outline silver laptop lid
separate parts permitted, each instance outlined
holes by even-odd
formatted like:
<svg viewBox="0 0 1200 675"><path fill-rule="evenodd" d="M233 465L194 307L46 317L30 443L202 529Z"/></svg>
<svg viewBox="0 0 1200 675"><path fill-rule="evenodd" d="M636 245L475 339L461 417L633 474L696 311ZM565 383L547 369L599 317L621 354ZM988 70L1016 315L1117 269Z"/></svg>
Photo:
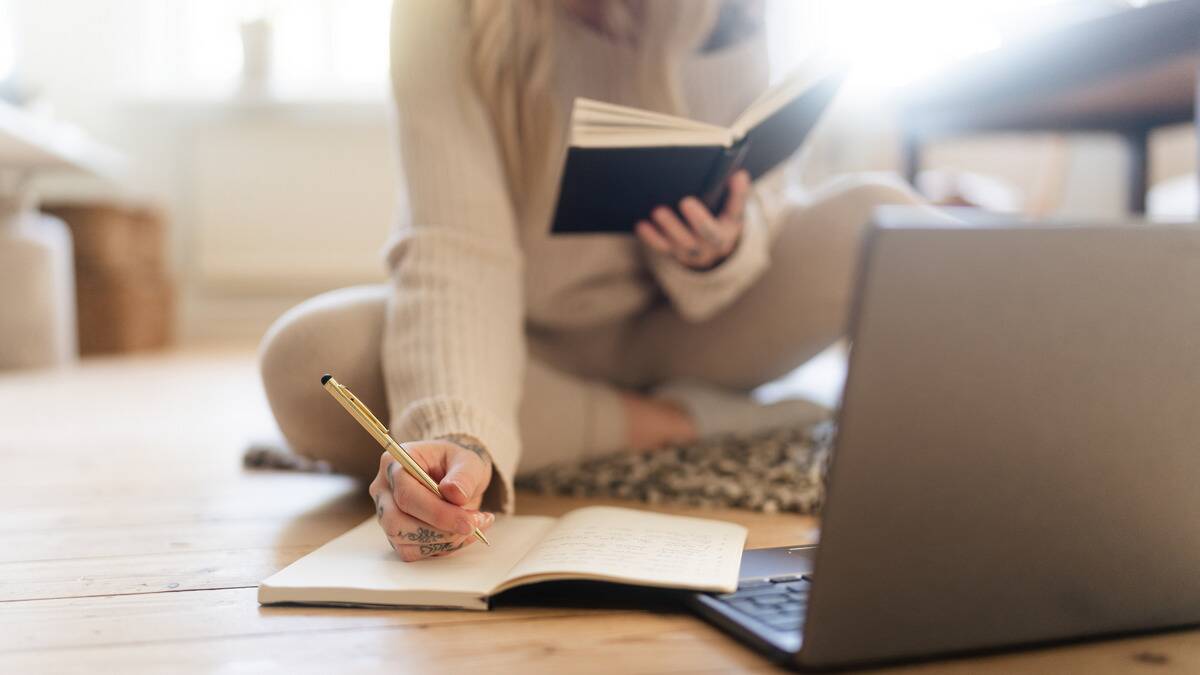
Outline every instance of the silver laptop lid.
<svg viewBox="0 0 1200 675"><path fill-rule="evenodd" d="M1200 622L1200 292L1200 229L1193 226L1007 227L989 223L982 227L874 227L867 240L852 329L853 347L800 661L807 665L836 665Z"/></svg>

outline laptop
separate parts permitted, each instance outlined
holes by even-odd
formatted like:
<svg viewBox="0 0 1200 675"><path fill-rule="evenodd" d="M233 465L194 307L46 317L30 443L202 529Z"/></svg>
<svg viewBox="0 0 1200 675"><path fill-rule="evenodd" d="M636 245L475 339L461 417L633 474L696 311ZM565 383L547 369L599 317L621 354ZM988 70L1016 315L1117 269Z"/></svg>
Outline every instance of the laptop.
<svg viewBox="0 0 1200 675"><path fill-rule="evenodd" d="M1200 226L1189 225L1032 226L1007 222L925 226L912 210L881 210L865 241L851 321L852 348L818 545L745 551L737 593L691 596L690 603L705 617L780 663L800 669L841 668L1200 624L1200 261Z"/></svg>

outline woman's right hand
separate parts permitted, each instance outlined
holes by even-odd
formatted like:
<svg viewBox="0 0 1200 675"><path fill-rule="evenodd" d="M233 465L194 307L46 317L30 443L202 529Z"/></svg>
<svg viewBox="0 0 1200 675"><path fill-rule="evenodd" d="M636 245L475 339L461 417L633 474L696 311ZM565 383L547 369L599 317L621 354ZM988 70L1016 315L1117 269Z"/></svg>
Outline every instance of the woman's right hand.
<svg viewBox="0 0 1200 675"><path fill-rule="evenodd" d="M368 490L376 506L377 519L392 547L405 562L449 555L474 542L473 526L486 532L496 517L478 510L492 475L492 463L486 451L468 439L460 441L444 440L406 442L404 446L421 467L437 482L442 496L435 495L410 475L385 451L381 455L379 472Z"/></svg>

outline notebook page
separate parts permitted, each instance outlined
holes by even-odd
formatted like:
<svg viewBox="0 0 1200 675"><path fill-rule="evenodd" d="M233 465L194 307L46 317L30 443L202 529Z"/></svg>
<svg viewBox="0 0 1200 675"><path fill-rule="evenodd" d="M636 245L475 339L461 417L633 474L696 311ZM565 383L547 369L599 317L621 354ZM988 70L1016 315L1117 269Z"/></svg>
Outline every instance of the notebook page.
<svg viewBox="0 0 1200 675"><path fill-rule="evenodd" d="M510 582L526 577L541 575L560 577L598 577L608 580L664 587L730 591L736 588L741 555L746 535L745 527L723 521L667 515L614 507L588 507L571 512L561 518L513 569L508 576Z"/></svg>
<svg viewBox="0 0 1200 675"><path fill-rule="evenodd" d="M259 596L267 602L333 602L351 604L452 604L437 601L440 593L486 596L505 578L507 572L554 524L553 518L530 516L500 516L487 534L493 545L489 547L477 542L452 556L406 563L391 549L375 518L371 518L262 582Z"/></svg>

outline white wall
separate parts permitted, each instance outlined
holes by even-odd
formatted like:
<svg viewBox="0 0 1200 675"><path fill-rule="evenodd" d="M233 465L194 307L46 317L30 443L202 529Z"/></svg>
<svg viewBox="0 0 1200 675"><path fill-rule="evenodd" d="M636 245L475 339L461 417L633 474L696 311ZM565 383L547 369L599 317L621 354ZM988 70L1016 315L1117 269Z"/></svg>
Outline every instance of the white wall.
<svg viewBox="0 0 1200 675"><path fill-rule="evenodd" d="M21 74L59 118L73 122L132 158L131 174L121 186L67 175L42 179L39 187L46 198L101 198L156 203L166 212L171 226L170 255L181 290L180 334L186 339L255 337L285 308L317 292L352 284L384 281L380 251L393 216L395 190L394 152L385 90L352 99L314 92L304 100L241 102L220 93L162 98L139 90L138 45L143 25L140 0L7 0L18 39L17 51ZM387 32L386 22L373 28Z"/></svg>
<svg viewBox="0 0 1200 675"><path fill-rule="evenodd" d="M174 224L178 266L187 291L182 330L188 337L205 338L260 334L271 318L299 300L322 291L359 283L379 283L385 279L380 250L389 229L397 195L388 107L382 103L324 103L235 105L161 103L132 106L123 114L132 128L156 128L159 157L153 163L172 183L159 195L169 203Z"/></svg>

